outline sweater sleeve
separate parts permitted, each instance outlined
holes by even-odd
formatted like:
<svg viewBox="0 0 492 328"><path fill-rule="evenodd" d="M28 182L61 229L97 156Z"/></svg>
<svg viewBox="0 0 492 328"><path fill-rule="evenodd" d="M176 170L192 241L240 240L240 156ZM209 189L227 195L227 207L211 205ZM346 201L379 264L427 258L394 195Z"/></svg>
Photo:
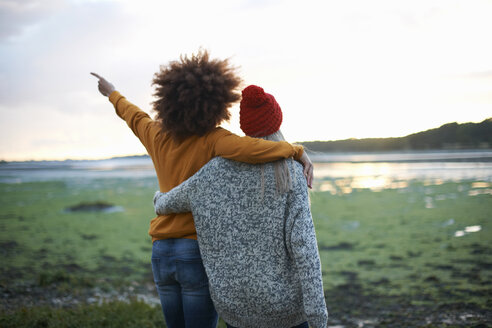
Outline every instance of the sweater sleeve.
<svg viewBox="0 0 492 328"><path fill-rule="evenodd" d="M149 115L130 102L117 91L113 91L109 97L109 101L114 105L117 115L124 120L133 132L139 139L150 154L150 148L154 136L157 131L155 128L155 121L151 119Z"/></svg>
<svg viewBox="0 0 492 328"><path fill-rule="evenodd" d="M291 209L289 213L292 217L288 221L292 222L290 237L290 250L300 279L303 296L304 310L311 328L323 328L327 327L328 313L324 296L322 277L321 266L316 237L310 209L307 188L303 180L302 175L297 174L297 185L293 189L294 197L291 198Z"/></svg>
<svg viewBox="0 0 492 328"><path fill-rule="evenodd" d="M230 132L224 129L220 128L220 132L215 142L213 152L213 156L219 156L221 157L251 164L264 163L291 157L298 161L302 155L304 150L301 145L291 145L290 143L283 141L269 141L259 138L248 137L248 136L241 137Z"/></svg>
<svg viewBox="0 0 492 328"><path fill-rule="evenodd" d="M181 184L172 189L168 192L163 193L159 191L156 192L153 200L154 204L155 213L158 215L164 215L174 213L179 213L190 212L191 210L190 193L192 189L192 185L195 179L193 175L192 177L187 180Z"/></svg>

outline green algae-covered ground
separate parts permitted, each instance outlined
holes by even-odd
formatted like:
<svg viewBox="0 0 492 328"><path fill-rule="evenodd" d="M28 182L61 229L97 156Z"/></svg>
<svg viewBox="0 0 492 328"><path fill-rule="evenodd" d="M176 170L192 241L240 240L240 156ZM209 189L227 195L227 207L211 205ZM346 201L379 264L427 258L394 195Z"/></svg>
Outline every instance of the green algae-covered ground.
<svg viewBox="0 0 492 328"><path fill-rule="evenodd" d="M368 288L380 293L428 296L432 299L444 293L448 297L455 297L485 305L487 299L479 293L488 286L492 289L492 209L492 196L488 194L475 194L471 183L445 183L425 186L421 183L415 182L404 188L374 192L363 190L341 195L332 195L328 193L313 193L311 198L313 216L316 224L318 241L325 277L324 281L326 290L346 281L350 271Z"/></svg>
<svg viewBox="0 0 492 328"><path fill-rule="evenodd" d="M63 271L90 278L127 279L138 279L143 274L148 273L151 244L147 233L149 220L153 217L152 198L156 188L153 179L139 181L135 180L103 179L80 185L63 182L37 182L17 184L0 184L0 228L0 245L2 249L2 257L7 265L2 266L2 281L37 280L42 276L48 276L54 272ZM91 211L71 212L66 209L80 204L102 202L114 205L114 211L102 212Z"/></svg>
<svg viewBox="0 0 492 328"><path fill-rule="evenodd" d="M410 181L394 185L387 189L346 189L347 181L321 180L327 188L316 188L310 195L323 269L324 285L330 316L330 325L348 327L461 327L486 327L492 324L492 197L489 183L477 181L444 182L440 181ZM149 220L153 217L152 197L157 186L154 179L108 179L79 182L61 181L0 184L0 258L1 324L22 317L20 308L27 306L31 313L40 306L38 314L62 311L67 306L74 313L74 307L86 304L83 313L103 302L124 299L138 307L147 306L157 312L149 262L151 245L147 232ZM106 212L71 212L66 209L75 205L96 203L101 202L115 206ZM141 299L152 305L142 305ZM22 326L21 320L12 325Z"/></svg>
<svg viewBox="0 0 492 328"><path fill-rule="evenodd" d="M426 182L412 181L402 188L376 191L354 190L350 193L336 192L313 193L311 199L322 263L327 301L335 317L342 318L348 313L363 319L356 321L346 318L355 326L366 323L382 326L422 326L428 324L432 326L462 326L471 327L484 322L491 325L492 295L492 198L488 183L478 182Z"/></svg>

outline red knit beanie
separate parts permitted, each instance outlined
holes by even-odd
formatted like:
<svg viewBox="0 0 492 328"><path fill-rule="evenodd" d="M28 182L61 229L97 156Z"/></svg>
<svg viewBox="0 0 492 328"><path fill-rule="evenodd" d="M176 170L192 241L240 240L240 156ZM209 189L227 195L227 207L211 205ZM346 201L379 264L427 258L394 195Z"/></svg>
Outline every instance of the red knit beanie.
<svg viewBox="0 0 492 328"><path fill-rule="evenodd" d="M242 91L242 99L240 103L240 126L242 130L246 135L254 137L261 137L269 135L279 130L282 120L282 112L280 106L272 95L264 92L263 88L251 84Z"/></svg>

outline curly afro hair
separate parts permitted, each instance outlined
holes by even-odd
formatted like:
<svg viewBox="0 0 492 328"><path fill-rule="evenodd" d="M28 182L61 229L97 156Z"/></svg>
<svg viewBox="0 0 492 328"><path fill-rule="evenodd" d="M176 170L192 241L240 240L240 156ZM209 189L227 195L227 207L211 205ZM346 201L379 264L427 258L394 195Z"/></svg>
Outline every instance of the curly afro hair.
<svg viewBox="0 0 492 328"><path fill-rule="evenodd" d="M240 99L239 87L242 81L236 74L236 69L229 64L228 60L210 59L207 51L201 50L191 56L181 56L179 61L172 61L167 65L160 67L160 71L155 74L152 85L156 87L154 95L157 99L152 103L153 109L157 112L156 120L160 122L163 130L170 134L173 139L180 141L192 135L203 135L215 128L223 121L228 121L230 117L229 107Z"/></svg>

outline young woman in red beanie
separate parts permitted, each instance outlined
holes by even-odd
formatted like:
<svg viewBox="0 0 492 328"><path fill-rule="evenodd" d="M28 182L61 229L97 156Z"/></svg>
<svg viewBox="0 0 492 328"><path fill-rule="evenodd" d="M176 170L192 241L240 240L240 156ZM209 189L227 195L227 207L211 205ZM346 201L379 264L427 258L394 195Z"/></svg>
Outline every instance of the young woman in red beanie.
<svg viewBox="0 0 492 328"><path fill-rule="evenodd" d="M230 328L291 328L326 328L328 314L324 297L320 259L309 204L308 194L301 165L289 158L261 165L252 165L215 157L197 173L179 186L166 193L157 192L154 199L156 213L161 214L192 211L197 231L201 254L208 278L211 296L217 311ZM282 112L274 97L258 86L248 86L242 94L240 117L241 128L247 135L261 139L284 140L279 129L282 121Z"/></svg>
<svg viewBox="0 0 492 328"><path fill-rule="evenodd" d="M304 164L308 185L312 180L312 164L301 146L294 146L284 142L273 142L247 137L240 137L218 126L223 120L228 120L230 116L228 108L241 97L236 90L241 82L227 60L210 59L207 51L202 51L190 57L185 56L162 67L155 75L153 82L156 89L153 108L157 113L155 120L127 100L116 90L113 85L95 73L91 73L99 79L99 90L114 106L117 115L124 120L145 147L153 162L161 191L165 193L184 181L195 173L212 158L217 156L249 163L262 163L292 157ZM215 327L217 323L217 314L211 301L208 286L208 280L204 270L197 241L197 236L192 214L188 213L172 213L160 215L151 220L149 232L153 242L152 255L152 266L155 282L168 328L183 327Z"/></svg>

